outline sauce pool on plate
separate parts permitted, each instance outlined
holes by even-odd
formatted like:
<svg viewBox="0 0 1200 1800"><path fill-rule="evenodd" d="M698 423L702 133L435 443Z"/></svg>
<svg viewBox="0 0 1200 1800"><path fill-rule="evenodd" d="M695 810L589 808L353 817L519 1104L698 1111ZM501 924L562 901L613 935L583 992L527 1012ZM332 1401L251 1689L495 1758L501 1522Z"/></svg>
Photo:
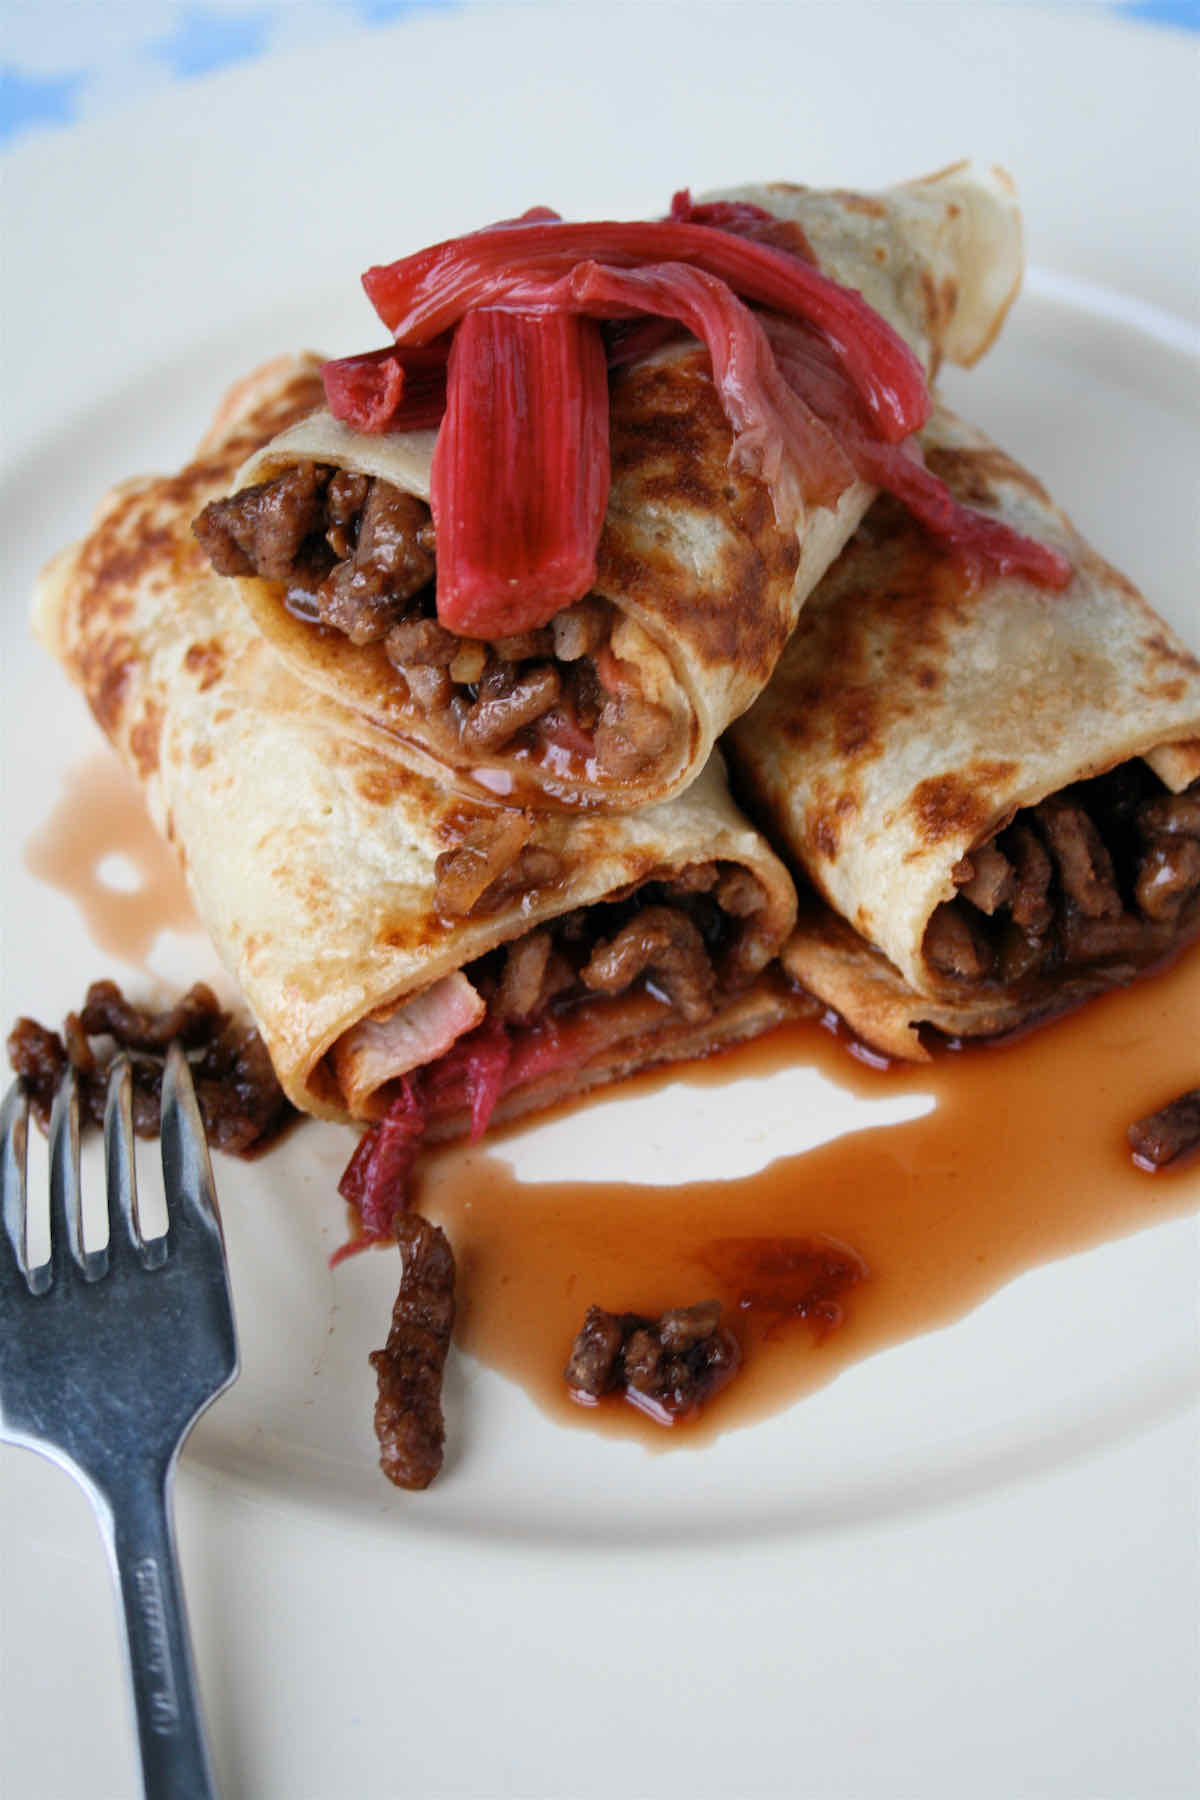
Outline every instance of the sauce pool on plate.
<svg viewBox="0 0 1200 1800"><path fill-rule="evenodd" d="M849 1055L846 1043L816 1024L796 1024L703 1063L642 1077L621 1091L648 1092L675 1082L717 1086L804 1064L856 1096L933 1095L936 1105L920 1117L854 1131L738 1179L665 1186L578 1181L522 1182L491 1148L451 1148L430 1159L413 1201L449 1234L460 1268L458 1344L526 1388L540 1405L562 1423L637 1437L657 1447L694 1446L787 1405L873 1351L952 1322L1024 1271L1200 1207L1200 1167L1148 1174L1132 1164L1127 1125L1195 1084L1200 1067L1200 945L1171 968L1007 1044L939 1053L931 1065L873 1069ZM588 1305L651 1315L713 1297L719 1298L745 1352L742 1371L693 1422L666 1430L615 1397L588 1408L572 1405L561 1372Z"/></svg>
<svg viewBox="0 0 1200 1800"><path fill-rule="evenodd" d="M169 931L196 933L202 929L174 854L153 826L137 783L107 751L95 754L66 773L63 790L47 818L25 845L24 861L31 875L66 894L80 910L87 933L96 948L136 965L144 965L159 934Z"/></svg>

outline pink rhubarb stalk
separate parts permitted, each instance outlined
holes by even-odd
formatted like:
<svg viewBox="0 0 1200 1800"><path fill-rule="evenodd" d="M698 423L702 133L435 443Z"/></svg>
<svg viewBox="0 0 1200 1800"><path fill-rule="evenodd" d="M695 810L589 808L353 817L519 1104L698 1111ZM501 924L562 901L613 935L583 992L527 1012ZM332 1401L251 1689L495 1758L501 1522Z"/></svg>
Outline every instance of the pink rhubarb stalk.
<svg viewBox="0 0 1200 1800"><path fill-rule="evenodd" d="M428 346L402 349L394 345L325 363L321 372L327 403L334 416L362 432L372 434L437 427L444 412L446 401L446 368L450 343L440 342Z"/></svg>
<svg viewBox="0 0 1200 1800"><path fill-rule="evenodd" d="M438 544L437 610L440 622L451 631L487 639L513 635L547 624L557 612L589 591L596 576L596 554L609 488L607 371L603 341L595 323L559 309L534 316L482 308L463 317L455 334L448 367L447 408L434 453L430 493ZM544 229L525 224L522 233Z"/></svg>
<svg viewBox="0 0 1200 1800"><path fill-rule="evenodd" d="M358 1211L362 1234L341 1247L330 1259L331 1266L359 1250L392 1236L394 1216L408 1207L408 1182L423 1142L428 1121L428 1108L423 1089L423 1071L401 1078L399 1087L383 1118L364 1133L339 1182L338 1193Z"/></svg>
<svg viewBox="0 0 1200 1800"><path fill-rule="evenodd" d="M687 188L674 194L669 216L672 222L709 225L756 242L768 244L815 264L817 259L805 234L797 222L782 218L748 201L719 201L694 203Z"/></svg>
<svg viewBox="0 0 1200 1800"><path fill-rule="evenodd" d="M762 324L783 379L832 429L861 479L894 495L925 529L976 572L983 567L997 575L1018 575L1056 591L1069 585L1073 574L1070 562L1055 549L1020 533L1002 521L963 505L910 447L882 443L872 435L854 393L819 335L778 316L763 315Z"/></svg>
<svg viewBox="0 0 1200 1800"><path fill-rule="evenodd" d="M390 265L372 268L363 275L364 289L382 319L401 344L424 344L456 324L470 308L500 305L529 311L545 304L545 282L568 275L580 262L598 262L614 268L635 268L647 263L684 262L719 278L744 299L806 321L825 333L837 359L866 406L877 435L896 443L926 422L930 403L922 368L901 338L854 290L839 285L792 252L713 225L668 220L654 222L529 223L492 228L436 245Z"/></svg>

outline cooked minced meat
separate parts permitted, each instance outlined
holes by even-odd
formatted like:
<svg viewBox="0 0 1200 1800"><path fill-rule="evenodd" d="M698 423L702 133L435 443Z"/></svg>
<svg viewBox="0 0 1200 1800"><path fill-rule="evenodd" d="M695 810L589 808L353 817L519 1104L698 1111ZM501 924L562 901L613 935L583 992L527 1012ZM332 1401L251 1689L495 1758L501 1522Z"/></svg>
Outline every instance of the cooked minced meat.
<svg viewBox="0 0 1200 1800"><path fill-rule="evenodd" d="M1200 782L1179 794L1164 793L1145 801L1139 809L1139 821L1143 831L1152 837L1159 836L1170 838L1182 836L1200 840Z"/></svg>
<svg viewBox="0 0 1200 1800"><path fill-rule="evenodd" d="M640 987L667 1004L688 1024L708 1020L721 997L741 989L761 969L763 958L754 951L756 913L766 907L766 894L754 876L735 865L706 861L650 880L622 899L599 903L546 922L480 959L466 970L475 988L485 996L491 1016L519 1025L602 997L615 998ZM744 910L741 914L718 903L724 887ZM537 850L527 844L514 867Z"/></svg>
<svg viewBox="0 0 1200 1800"><path fill-rule="evenodd" d="M524 896L554 888L564 872L560 856L548 847L529 843L535 825L531 814L510 809L498 809L495 814L476 821L457 846L440 854L435 863L435 909L444 920L485 915L498 910L517 894Z"/></svg>
<svg viewBox="0 0 1200 1800"><path fill-rule="evenodd" d="M1034 811L1056 869L1061 891L1067 903L1090 920L1118 918L1123 910L1112 861L1099 829L1083 806L1060 794L1043 801Z"/></svg>
<svg viewBox="0 0 1200 1800"><path fill-rule="evenodd" d="M445 1431L441 1400L442 1380L455 1318L455 1260L445 1233L413 1211L397 1213L394 1232L403 1258L402 1276L385 1347L372 1353L369 1359L379 1379L374 1421L383 1473L397 1486L411 1490L426 1489L442 1467Z"/></svg>
<svg viewBox="0 0 1200 1800"><path fill-rule="evenodd" d="M591 598L585 598L558 612L551 624L554 656L561 662L572 662L589 655L607 641L609 630L608 609L603 603Z"/></svg>
<svg viewBox="0 0 1200 1800"><path fill-rule="evenodd" d="M552 934L543 928L528 933L507 947L502 975L492 1001L491 1012L502 1020L523 1023L543 1012L552 1000L576 985L576 971L565 957L554 949Z"/></svg>
<svg viewBox="0 0 1200 1800"><path fill-rule="evenodd" d="M1133 1154L1138 1161L1154 1168L1164 1167L1180 1157L1200 1149L1200 1087L1184 1093L1156 1112L1137 1121L1128 1128L1128 1137Z"/></svg>
<svg viewBox="0 0 1200 1800"><path fill-rule="evenodd" d="M542 663L521 671L511 663L499 663L490 668L479 685L478 694L463 723L460 735L463 745L472 752L491 753L510 743L521 729L541 718L557 704L561 694L561 681L557 670L550 663Z"/></svg>
<svg viewBox="0 0 1200 1800"><path fill-rule="evenodd" d="M984 845L967 859L969 871L958 885L961 896L990 917L1002 905L1011 905L1016 891L1016 877L1013 865L994 845Z"/></svg>
<svg viewBox="0 0 1200 1800"><path fill-rule="evenodd" d="M283 584L288 609L312 624L340 633L357 646L379 644L400 676L410 704L448 730L465 751L481 756L530 745L537 733L570 755L587 754L609 777L634 777L667 748L675 725L668 711L636 695L606 691L595 659L611 638L614 609L599 596L587 596L561 611L549 625L487 642L449 633L435 618L436 534L429 506L385 481L306 461L275 478L208 504L193 526L216 571L231 576L255 575Z"/></svg>
<svg viewBox="0 0 1200 1800"><path fill-rule="evenodd" d="M459 653L463 640L443 628L432 617L416 616L404 620L390 628L384 644L389 658L398 668L421 667L449 669Z"/></svg>
<svg viewBox="0 0 1200 1800"><path fill-rule="evenodd" d="M927 960L943 974L967 984L994 978L1011 983L1067 966L1110 962L1137 968L1157 959L1200 923L1200 782L1177 796L1169 792L1140 758L1021 811L1007 829L960 861L954 872L959 897L934 911L923 943Z"/></svg>
<svg viewBox="0 0 1200 1800"><path fill-rule="evenodd" d="M607 942L599 942L579 974L586 988L609 995L623 993L643 974L662 991L682 1018L689 1023L699 1023L711 1016L716 978L704 939L693 920L676 905L646 905Z"/></svg>
<svg viewBox="0 0 1200 1800"><path fill-rule="evenodd" d="M329 472L303 463L274 481L257 484L231 497L210 502L192 527L218 573L236 576L259 575L264 579L290 581L310 567L302 554L312 538L319 537L324 515L323 498Z"/></svg>
<svg viewBox="0 0 1200 1800"><path fill-rule="evenodd" d="M721 1327L721 1303L714 1299L664 1312L658 1319L631 1313L613 1314L598 1306L589 1307L563 1375L574 1398L590 1403L618 1392L662 1423L671 1424L694 1413L734 1376L740 1364L740 1348L732 1333Z"/></svg>
<svg viewBox="0 0 1200 1800"><path fill-rule="evenodd" d="M1157 921L1173 921L1200 886L1200 840L1188 837L1165 837L1150 844L1140 867L1135 886L1137 907L1145 917Z"/></svg>
<svg viewBox="0 0 1200 1800"><path fill-rule="evenodd" d="M131 1066L133 1126L139 1136L152 1137L158 1134L163 1074L168 1047L175 1040L188 1052L196 1095L211 1146L237 1155L259 1150L276 1135L292 1114L261 1039L255 1029L230 1018L206 984L197 983L171 1007L157 1011L130 1004L113 981L92 983L80 1012L67 1015L61 1036L29 1018L18 1019L8 1039L9 1063L26 1084L35 1116L46 1129L56 1091L69 1066L76 1072L82 1119L103 1123L109 1071L118 1053L128 1052Z"/></svg>
<svg viewBox="0 0 1200 1800"><path fill-rule="evenodd" d="M663 709L649 702L622 693L604 703L595 728L596 755L605 769L618 776L634 776L663 752L670 741L672 722L669 714Z"/></svg>
<svg viewBox="0 0 1200 1800"><path fill-rule="evenodd" d="M968 981L981 980L992 972L994 959L986 938L965 907L950 904L938 908L931 919L925 938L924 949L926 957L942 973Z"/></svg>
<svg viewBox="0 0 1200 1800"><path fill-rule="evenodd" d="M1050 925L1053 915L1053 905L1049 893L1053 870L1048 852L1032 826L1019 818L1005 835L1004 853L1014 872L1014 892L1010 909L1013 923L1032 940L1042 937Z"/></svg>
<svg viewBox="0 0 1200 1800"><path fill-rule="evenodd" d="M382 640L400 619L406 603L430 583L434 574L433 529L429 509L422 502L386 483L303 462L279 477L210 503L195 521L194 530L218 572L230 575L258 575L310 596L303 613L361 645Z"/></svg>

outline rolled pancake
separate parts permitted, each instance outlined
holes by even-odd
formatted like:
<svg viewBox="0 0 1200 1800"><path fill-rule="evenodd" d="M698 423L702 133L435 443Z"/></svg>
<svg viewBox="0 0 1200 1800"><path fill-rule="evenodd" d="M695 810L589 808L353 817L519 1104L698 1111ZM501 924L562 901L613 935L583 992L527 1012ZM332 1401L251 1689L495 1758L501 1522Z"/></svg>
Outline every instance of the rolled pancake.
<svg viewBox="0 0 1200 1800"><path fill-rule="evenodd" d="M34 614L38 633L83 691L99 724L141 783L154 820L180 855L200 915L255 1018L287 1095L303 1110L332 1119L378 1114L400 1074L432 1063L502 1016L511 1065L498 1116L512 1115L660 1060L703 1052L766 1028L796 1008L782 981L763 974L794 920L794 894L786 871L732 805L716 758L681 800L625 819L530 816L452 795L440 780L395 762L374 727L294 678L255 630L228 583L213 575L189 527L197 508L222 488L256 444L312 408L320 383L310 362L292 358L269 366L232 392L193 462L176 476L125 483L106 498L86 539L53 559L39 583ZM550 935L540 965L559 985L530 1008L513 1001L509 946L521 945L525 985L538 980L538 927ZM435 1137L465 1128L472 1098L467 1069L431 1124ZM628 928L625 968L601 967L594 983L579 974L594 948ZM652 901L667 940L638 965L636 933Z"/></svg>
<svg viewBox="0 0 1200 1800"><path fill-rule="evenodd" d="M764 483L731 464L732 432L713 384L708 353L689 339L614 372L611 387L611 490L598 556L599 645L571 652L556 632L553 647L512 663L523 681L558 679L562 692L512 735L480 744L475 687L465 674L441 685L378 641L360 643L307 617L304 597L289 610L286 580L234 577L258 627L297 674L393 734L399 757L412 746L435 757L462 785L544 804L629 810L680 793L704 766L721 731L747 708L768 680L808 594L860 521L875 491L857 478L836 497L807 503L800 528L778 512ZM741 188L707 198L748 200L796 226L823 272L862 292L932 373L943 358L972 363L991 342L1021 281L1021 221L1011 184L1001 172L958 167L872 195L774 185ZM375 477L427 503L435 432L361 434L322 411L278 436L238 472L234 490L256 487L306 465Z"/></svg>
<svg viewBox="0 0 1200 1800"><path fill-rule="evenodd" d="M1062 550L1075 570L1070 587L1058 594L1010 576L974 575L936 545L889 499L881 498L812 597L767 691L726 738L741 797L826 905L804 903L784 966L876 1046L901 1057L921 1057L917 1027L925 1021L954 1036L992 1036L1060 1010L1166 957L1200 928L1200 663L1128 581L1086 545L1038 481L978 432L940 407L921 436L927 458L957 497Z"/></svg>

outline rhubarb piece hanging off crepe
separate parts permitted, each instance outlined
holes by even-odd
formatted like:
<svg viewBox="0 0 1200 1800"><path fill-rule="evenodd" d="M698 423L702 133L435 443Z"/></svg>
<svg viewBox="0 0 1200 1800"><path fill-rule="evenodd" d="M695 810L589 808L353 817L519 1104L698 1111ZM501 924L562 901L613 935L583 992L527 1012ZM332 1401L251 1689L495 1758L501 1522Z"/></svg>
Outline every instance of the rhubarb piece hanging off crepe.
<svg viewBox="0 0 1200 1800"><path fill-rule="evenodd" d="M295 678L252 625L229 583L214 574L191 532L191 519L261 441L312 409L321 389L316 361L292 358L266 367L233 391L193 462L175 477L126 483L106 499L88 536L48 565L36 596L37 631L85 694L102 729L141 781L153 816L182 859L201 917L250 1006L287 1094L302 1110L332 1118L375 1118L420 1076L422 1128L433 1138L473 1129L662 1060L699 1054L790 1017L799 1002L768 969L794 922L795 898L787 872L733 807L716 757L681 800L624 819L529 813L453 796L441 781L396 761L377 729Z"/></svg>
<svg viewBox="0 0 1200 1800"><path fill-rule="evenodd" d="M694 204L684 195L658 224L569 226L538 216L453 242L367 275L367 287L389 326L410 327L409 347L328 364L326 385L335 405L284 431L240 468L232 492L197 523L215 567L231 577L259 628L298 676L392 734L398 758L427 752L464 787L527 803L628 810L681 793L704 766L717 738L765 686L808 594L862 517L879 485L898 485L913 506L928 505L930 481L901 443L929 407L922 376L947 356L969 364L989 345L1020 283L1021 221L1008 178L961 167L872 196L769 185ZM567 447L543 409L565 390L582 440ZM486 305L446 357L445 338L468 289ZM608 444L598 432L596 376L608 353ZM543 354L534 328L545 310L570 319ZM510 389L539 427L504 421ZM548 522L541 498L553 493L571 516ZM496 580L486 587L488 536L495 540ZM516 262L493 267L499 244ZM407 417L426 429L387 429ZM448 403L441 437L430 427Z"/></svg>
<svg viewBox="0 0 1200 1800"><path fill-rule="evenodd" d="M881 498L814 594L767 691L726 739L746 799L795 867L828 904L806 906L783 962L799 981L839 1011L863 1037L893 1055L921 1059L918 1026L925 1021L954 1036L987 1036L1029 1023L1133 977L1200 933L1200 663L1128 581L1085 544L1039 483L980 433L940 408L921 435L926 458L959 497L1061 551L1074 570L1070 587L1058 594L1021 578L968 570L941 549L891 500Z"/></svg>

